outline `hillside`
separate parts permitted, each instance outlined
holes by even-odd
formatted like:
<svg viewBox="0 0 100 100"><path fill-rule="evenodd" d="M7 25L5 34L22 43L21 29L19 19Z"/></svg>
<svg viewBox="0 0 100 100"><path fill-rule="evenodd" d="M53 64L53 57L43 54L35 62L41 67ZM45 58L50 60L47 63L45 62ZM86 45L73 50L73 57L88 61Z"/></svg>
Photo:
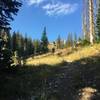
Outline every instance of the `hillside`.
<svg viewBox="0 0 100 100"><path fill-rule="evenodd" d="M100 48L100 44L95 44L93 47L89 46L78 49L78 51L75 51L68 55L63 56L51 55L50 53L48 57L48 54L33 58L29 58L27 61L30 59L33 60L39 59L40 60L42 58L41 62L42 61L41 65L33 66L35 65L18 66L20 67L13 68L9 70L4 70L0 71L0 100L100 100L100 57L99 52ZM67 62L68 59L68 57L70 62ZM70 61L70 60L72 56L72 60ZM32 63L29 64L33 64L33 61ZM42 63L46 62L45 63L45 64ZM56 64L55 62L56 60Z"/></svg>
<svg viewBox="0 0 100 100"><path fill-rule="evenodd" d="M41 56L31 57L26 60L26 64L29 65L39 65L43 64L54 65L58 64L64 61L65 62L71 62L79 60L83 58L89 57L93 56L98 55L100 54L100 44L96 44L92 46L80 47L82 48L77 48L74 50L66 49L58 51L56 51L61 53L61 55L58 55L56 52L54 55L49 53L50 54L43 55Z"/></svg>

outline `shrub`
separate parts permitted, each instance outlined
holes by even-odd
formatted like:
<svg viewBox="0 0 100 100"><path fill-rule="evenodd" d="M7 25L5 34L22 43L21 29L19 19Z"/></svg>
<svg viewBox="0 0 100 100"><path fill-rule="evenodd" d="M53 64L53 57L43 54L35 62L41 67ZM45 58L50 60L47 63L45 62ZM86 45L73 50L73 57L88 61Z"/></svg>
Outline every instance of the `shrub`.
<svg viewBox="0 0 100 100"><path fill-rule="evenodd" d="M81 42L82 46L86 46L90 45L90 42L87 40L86 39L82 40L82 44Z"/></svg>

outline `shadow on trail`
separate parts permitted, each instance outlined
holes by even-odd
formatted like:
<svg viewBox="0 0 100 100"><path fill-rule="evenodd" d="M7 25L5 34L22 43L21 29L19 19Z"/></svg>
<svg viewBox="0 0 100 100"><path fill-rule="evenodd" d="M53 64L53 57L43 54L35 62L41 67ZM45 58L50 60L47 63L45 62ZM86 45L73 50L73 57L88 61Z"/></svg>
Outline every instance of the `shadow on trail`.
<svg viewBox="0 0 100 100"><path fill-rule="evenodd" d="M53 66L46 65L36 66L20 66L16 68L16 67L9 70L7 69L0 71L0 100L79 100L79 95L80 90L86 87L91 87L97 90L98 93L96 94L95 95L93 99L90 100L100 100L100 61L100 57L98 56L93 56L95 57L86 58L70 63L64 62L64 61L60 64Z"/></svg>

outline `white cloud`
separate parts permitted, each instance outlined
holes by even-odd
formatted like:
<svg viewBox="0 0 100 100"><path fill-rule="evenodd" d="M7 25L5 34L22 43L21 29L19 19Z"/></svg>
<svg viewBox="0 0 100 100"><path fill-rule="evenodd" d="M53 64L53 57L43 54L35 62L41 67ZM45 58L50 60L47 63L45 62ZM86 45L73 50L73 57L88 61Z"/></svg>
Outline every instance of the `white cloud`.
<svg viewBox="0 0 100 100"><path fill-rule="evenodd" d="M44 2L46 0L27 0L28 5L38 5Z"/></svg>
<svg viewBox="0 0 100 100"><path fill-rule="evenodd" d="M78 4L76 3L72 4L68 3L64 3L56 0L26 0L26 1L29 6L34 5L32 6L39 5L38 7L43 10L44 10L47 15L52 16L56 16L65 15L73 13L77 10L78 6Z"/></svg>
<svg viewBox="0 0 100 100"><path fill-rule="evenodd" d="M42 7L43 10L45 10L47 15L52 16L56 16L57 14L57 16L61 15L65 15L73 13L77 10L78 4L74 3L76 4L72 4L66 3L58 2L53 4L51 3L47 4Z"/></svg>

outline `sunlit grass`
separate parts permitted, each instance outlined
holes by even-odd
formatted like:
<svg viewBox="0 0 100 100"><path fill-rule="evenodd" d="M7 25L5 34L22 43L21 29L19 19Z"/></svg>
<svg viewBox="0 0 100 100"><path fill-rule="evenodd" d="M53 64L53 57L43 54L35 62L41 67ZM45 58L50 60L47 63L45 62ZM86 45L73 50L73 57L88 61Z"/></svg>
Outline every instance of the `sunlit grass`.
<svg viewBox="0 0 100 100"><path fill-rule="evenodd" d="M100 44L95 44L94 46L90 46L84 47L75 52L72 53L72 54L64 56L64 60L71 62L75 61L76 60L80 60L80 59L92 56L99 55L100 51Z"/></svg>
<svg viewBox="0 0 100 100"><path fill-rule="evenodd" d="M26 62L27 65L39 65L44 64L51 65L55 65L61 63L63 61L62 57L61 57L54 55L50 55L50 56L39 58L32 59L28 59Z"/></svg>
<svg viewBox="0 0 100 100"><path fill-rule="evenodd" d="M100 53L100 44L96 44L92 46L89 46L83 47L77 50L78 51L73 51L72 53L67 55L67 54L63 56L53 55L52 54L45 57L34 58L30 58L26 60L26 64L29 65L40 65L45 64L50 65L54 65L64 62L62 61L71 62L82 59L82 58L91 57L89 56L99 55Z"/></svg>
<svg viewBox="0 0 100 100"><path fill-rule="evenodd" d="M64 60L69 61L71 61L80 60L80 59L92 56L99 55L100 51L100 44L95 44L94 46L90 46L84 47L73 53L69 55L64 56Z"/></svg>

